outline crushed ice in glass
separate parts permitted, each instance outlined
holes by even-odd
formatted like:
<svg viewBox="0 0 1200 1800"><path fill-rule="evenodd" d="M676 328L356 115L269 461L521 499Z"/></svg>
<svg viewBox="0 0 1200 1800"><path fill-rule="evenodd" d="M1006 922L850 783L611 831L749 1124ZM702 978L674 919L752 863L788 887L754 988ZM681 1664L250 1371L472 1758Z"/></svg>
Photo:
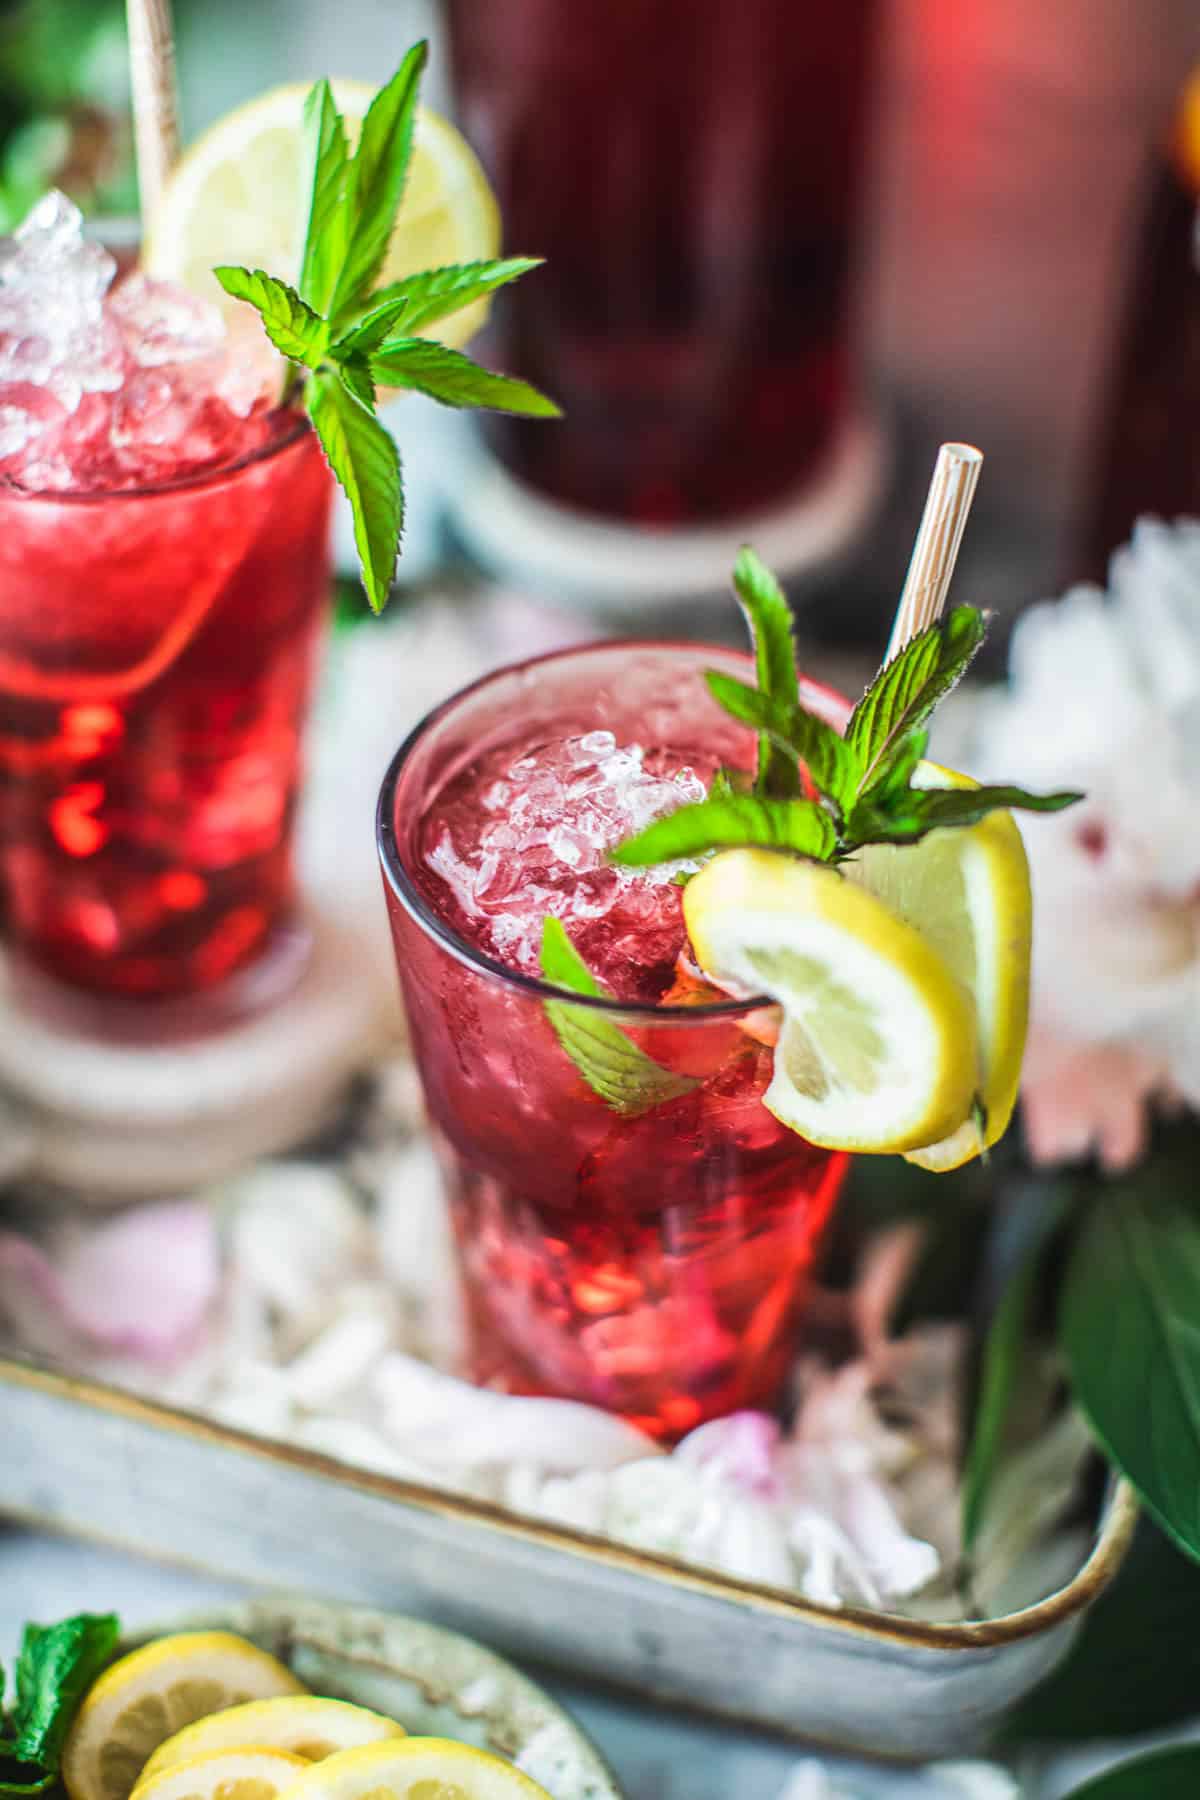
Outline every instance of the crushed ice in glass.
<svg viewBox="0 0 1200 1800"><path fill-rule="evenodd" d="M41 199L11 237L0 239L0 478L29 491L111 491L192 474L238 458L266 441L272 363L240 336L232 342L219 311L198 296L138 273L113 285L117 264L107 251L84 237L81 212L60 192L51 192Z"/></svg>
<svg viewBox="0 0 1200 1800"><path fill-rule="evenodd" d="M686 937L676 875L697 865L679 861L643 869L625 869L608 864L605 853L627 836L681 806L704 798L712 769L699 758L619 744L610 731L596 730L548 744L501 748L481 758L451 783L424 824L423 851L426 866L445 885L437 900L461 934L509 966L528 973L538 973L544 917L558 916L594 973L622 998L656 1000L668 985Z"/></svg>

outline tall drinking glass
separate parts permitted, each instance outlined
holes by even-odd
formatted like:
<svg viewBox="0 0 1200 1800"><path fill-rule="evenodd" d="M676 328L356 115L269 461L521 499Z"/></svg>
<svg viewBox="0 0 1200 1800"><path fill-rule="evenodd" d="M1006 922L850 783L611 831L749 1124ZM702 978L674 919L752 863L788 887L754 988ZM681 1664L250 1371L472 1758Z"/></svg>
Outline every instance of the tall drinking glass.
<svg viewBox="0 0 1200 1800"><path fill-rule="evenodd" d="M575 856L582 813L556 826L549 786L561 769L602 808L605 769L667 767L702 756L750 767L754 738L711 701L701 672L715 663L745 677L753 665L735 653L678 645L619 644L569 651L492 675L433 712L398 752L383 783L377 823L385 889L413 1045L454 1219L480 1377L514 1389L570 1396L619 1411L656 1436L671 1438L736 1407L771 1403L783 1381L803 1320L806 1285L847 1159L809 1145L781 1125L761 1104L772 1071L766 1003L733 1001L672 977L685 940L676 886L631 884L605 912L607 870L595 870L585 906L575 895L569 929L590 963L658 998L565 1000L520 958L480 947L475 898L485 890L509 904L520 881L555 882L547 858ZM517 863L487 849L472 891L445 885L447 831L472 861L472 842L497 846L541 805L546 846ZM538 887L528 915L504 913L505 943L537 923ZM811 687L805 699L833 718L842 703ZM623 1071L615 1083L606 1078L614 1043ZM509 759L514 767L499 785L488 772Z"/></svg>
<svg viewBox="0 0 1200 1800"><path fill-rule="evenodd" d="M643 526L706 526L795 496L826 457L847 415L854 378L851 293L872 82L877 0L506 0L448 0L447 17L460 116L498 195L508 242L547 257L538 278L499 295L495 313L497 359L557 397L566 419L552 434L509 417L487 421L488 439L519 479L565 505Z"/></svg>
<svg viewBox="0 0 1200 1800"><path fill-rule="evenodd" d="M328 596L331 477L307 421L288 412L260 447L218 471L113 492L31 493L0 485L0 890L5 938L20 959L73 988L144 1002L215 989L263 955L291 902L291 837L300 771L301 736Z"/></svg>

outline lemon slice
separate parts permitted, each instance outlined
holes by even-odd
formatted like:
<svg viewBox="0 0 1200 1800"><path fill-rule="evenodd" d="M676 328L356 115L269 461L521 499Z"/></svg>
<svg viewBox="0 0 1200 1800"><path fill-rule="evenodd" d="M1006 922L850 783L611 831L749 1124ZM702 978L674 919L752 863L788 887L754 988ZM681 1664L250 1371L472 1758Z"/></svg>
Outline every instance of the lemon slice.
<svg viewBox="0 0 1200 1800"><path fill-rule="evenodd" d="M981 1122L972 1117L946 1138L910 1152L909 1160L938 1173L956 1168L998 1140L1008 1126L1018 1092L1028 1016L1032 915L1028 862L1018 827L1008 812L996 811L975 826L934 831L914 846L868 846L842 867L848 878L869 890L922 935L973 997L979 1058L978 1095L985 1116ZM965 788L977 785L968 777L927 763L918 770L916 785Z"/></svg>
<svg viewBox="0 0 1200 1800"><path fill-rule="evenodd" d="M312 1765L305 1758L277 1748L264 1746L224 1749L185 1760L141 1778L133 1792L141 1800L274 1800Z"/></svg>
<svg viewBox="0 0 1200 1800"><path fill-rule="evenodd" d="M62 1775L71 1800L127 1800L151 1754L173 1733L205 1716L250 1700L304 1692L303 1684L279 1661L236 1635L221 1631L177 1634L157 1640L117 1661L89 1689L67 1740L62 1761Z"/></svg>
<svg viewBox="0 0 1200 1800"><path fill-rule="evenodd" d="M915 1149L956 1131L968 1116L976 1083L975 1026L967 993L926 939L872 895L831 869L765 850L743 849L718 854L684 889L684 912L693 948L703 971L724 988L747 996L766 992L782 1006L783 1020L765 1104L783 1123L817 1145L879 1153Z"/></svg>
<svg viewBox="0 0 1200 1800"><path fill-rule="evenodd" d="M291 1694L224 1709L188 1726L163 1742L146 1763L139 1785L162 1770L200 1755L249 1745L282 1749L313 1763L341 1751L377 1741L405 1736L404 1728L388 1717L348 1702L303 1694Z"/></svg>
<svg viewBox="0 0 1200 1800"><path fill-rule="evenodd" d="M273 89L221 118L185 152L166 185L143 247L142 266L152 275L180 283L229 310L237 307L212 276L214 264L240 264L294 282L299 274L307 200L302 115L307 86L289 85ZM497 202L474 153L458 131L438 114L419 108L406 191L379 282L380 286L418 270L497 256L501 241ZM424 334L456 347L465 344L485 321L488 301L482 300L430 326ZM375 91L368 83L340 79L331 85L353 142Z"/></svg>
<svg viewBox="0 0 1200 1800"><path fill-rule="evenodd" d="M287 1800L439 1800L551 1800L544 1789L505 1760L455 1741L430 1737L410 1737L402 1740L345 1751L311 1767L286 1792Z"/></svg>

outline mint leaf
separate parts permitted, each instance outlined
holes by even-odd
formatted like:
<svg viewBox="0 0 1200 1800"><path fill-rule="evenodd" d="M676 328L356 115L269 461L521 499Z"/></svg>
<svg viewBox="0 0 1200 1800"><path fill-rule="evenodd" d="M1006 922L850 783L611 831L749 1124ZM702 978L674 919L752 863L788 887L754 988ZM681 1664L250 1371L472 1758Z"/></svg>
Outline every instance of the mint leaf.
<svg viewBox="0 0 1200 1800"><path fill-rule="evenodd" d="M1070 1791L1065 1800L1193 1800L1200 1791L1200 1746L1191 1744L1162 1749L1128 1758ZM1102 1728L1102 1717L1097 1718L1097 1727Z"/></svg>
<svg viewBox="0 0 1200 1800"><path fill-rule="evenodd" d="M830 861L838 847L834 825L828 813L816 802L802 799L786 800L736 794L713 797L683 807L631 837L610 852L610 860L624 866L640 866L695 856L720 847L759 846L790 850L816 860Z"/></svg>
<svg viewBox="0 0 1200 1800"><path fill-rule="evenodd" d="M561 416L557 405L526 382L487 370L464 355L434 341L405 337L388 340L370 357L372 373L381 385L414 389L453 407L482 407L530 417L552 418Z"/></svg>
<svg viewBox="0 0 1200 1800"><path fill-rule="evenodd" d="M311 170L307 222L298 286L299 295L320 314L326 313L345 258L348 218L344 200L349 154L344 122L336 106L328 80L321 80L310 90L304 105L304 132Z"/></svg>
<svg viewBox="0 0 1200 1800"><path fill-rule="evenodd" d="M948 790L911 788L886 796L883 805L866 800L855 806L847 823L842 848L850 851L868 843L915 844L934 829L973 826L995 810L1022 810L1045 814L1060 811L1082 800L1082 793L1066 791L1037 796L1019 787L1004 785Z"/></svg>
<svg viewBox="0 0 1200 1800"><path fill-rule="evenodd" d="M349 499L353 510L355 539L368 598L374 611L379 612L386 602L395 566L403 518L400 461L396 445L384 427L342 381L341 372L323 372L310 378L305 393L306 406L333 472Z"/></svg>
<svg viewBox="0 0 1200 1800"><path fill-rule="evenodd" d="M422 327L455 313L542 264L542 259L521 257L498 260L483 260L414 273L379 290L373 297L375 303L404 301L406 331L413 335Z"/></svg>
<svg viewBox="0 0 1200 1800"><path fill-rule="evenodd" d="M750 630L755 655L758 687L762 694L784 705L799 705L799 688L796 670L791 609L776 579L749 546L742 547L736 560L733 576L735 592ZM766 732L760 738L756 792L786 797L800 792L797 771L787 755L782 754Z"/></svg>
<svg viewBox="0 0 1200 1800"><path fill-rule="evenodd" d="M13 1756L19 1762L36 1765L54 1775L65 1739L86 1691L110 1660L120 1631L116 1615L81 1614L50 1626L26 1625L16 1671L13 1717Z"/></svg>
<svg viewBox="0 0 1200 1800"><path fill-rule="evenodd" d="M338 371L343 384L358 402L369 411L374 412L377 398L375 384L370 371L369 360L364 355L352 355L339 362Z"/></svg>
<svg viewBox="0 0 1200 1800"><path fill-rule="evenodd" d="M340 361L355 355L368 355L377 350L394 331L407 309L407 302L400 296L375 304L376 296L369 311L365 313L358 323L337 340L331 347L330 353L333 358Z"/></svg>
<svg viewBox="0 0 1200 1800"><path fill-rule="evenodd" d="M862 768L862 787L867 788L885 773L893 758L900 753L913 730L924 725L938 702L955 686L982 644L986 631L984 616L975 608L961 605L920 633L879 673L853 711L845 735Z"/></svg>
<svg viewBox="0 0 1200 1800"><path fill-rule="evenodd" d="M346 251L328 308L336 319L351 311L370 291L382 267L404 193L407 178L420 82L428 56L428 44L422 40L409 51L396 74L375 96L364 119L357 150L346 174L344 204L347 220Z"/></svg>
<svg viewBox="0 0 1200 1800"><path fill-rule="evenodd" d="M316 368L323 359L329 343L329 328L325 320L310 308L292 287L260 270L248 270L239 266L225 265L214 268L213 274L228 294L255 307L262 319L264 328L270 340L283 355L310 368Z"/></svg>
<svg viewBox="0 0 1200 1800"><path fill-rule="evenodd" d="M588 1086L614 1111L625 1117L636 1117L690 1092L699 1084L693 1079L660 1067L610 1018L564 1001L544 1001L546 1015L562 1048ZM572 944L560 920L548 915L544 921L540 960L543 977L552 984L589 997L607 997L607 993Z"/></svg>
<svg viewBox="0 0 1200 1800"><path fill-rule="evenodd" d="M860 770L853 750L833 727L804 709L798 702L784 701L718 671L708 671L705 678L711 692L727 713L755 727L790 756L803 762L814 785L842 809L851 805L857 794Z"/></svg>

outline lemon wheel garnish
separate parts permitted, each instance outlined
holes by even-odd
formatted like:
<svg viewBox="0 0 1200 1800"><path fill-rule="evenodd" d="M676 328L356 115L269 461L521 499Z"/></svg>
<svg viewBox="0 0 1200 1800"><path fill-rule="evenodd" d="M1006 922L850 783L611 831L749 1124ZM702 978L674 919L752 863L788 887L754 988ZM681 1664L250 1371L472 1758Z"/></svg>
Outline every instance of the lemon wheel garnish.
<svg viewBox="0 0 1200 1800"><path fill-rule="evenodd" d="M302 1757L277 1748L264 1746L224 1749L203 1754L142 1777L134 1790L137 1800L274 1800L312 1765Z"/></svg>
<svg viewBox="0 0 1200 1800"><path fill-rule="evenodd" d="M215 265L238 264L295 282L300 266L307 201L302 116L307 87L291 84L270 90L215 122L184 154L165 187L143 247L143 266L153 276L176 281L228 309L235 306L210 273ZM438 114L418 109L407 186L378 286L419 270L497 256L501 239L497 202L474 153L458 131ZM466 343L486 319L487 301L481 300L422 332L456 348ZM331 86L353 140L376 90L368 83L336 79Z"/></svg>
<svg viewBox="0 0 1200 1800"><path fill-rule="evenodd" d="M405 1735L404 1728L392 1719L349 1702L303 1694L289 1695L235 1706L213 1714L181 1730L161 1744L147 1762L139 1785L172 1765L217 1751L248 1746L282 1749L313 1763L343 1750Z"/></svg>
<svg viewBox="0 0 1200 1800"><path fill-rule="evenodd" d="M339 1754L314 1765L287 1791L287 1800L550 1800L544 1789L505 1760L455 1741L428 1737L411 1737L391 1743L381 1743Z"/></svg>
<svg viewBox="0 0 1200 1800"><path fill-rule="evenodd" d="M978 1079L974 1016L967 991L924 935L902 920L880 900L833 869L761 849L738 849L718 854L684 889L685 918L696 958L709 978L737 994L768 994L782 1006L783 1020L765 1104L782 1122L816 1145L866 1152L908 1151L937 1141L957 1131L968 1117Z"/></svg>
<svg viewBox="0 0 1200 1800"><path fill-rule="evenodd" d="M62 1776L71 1800L127 1800L151 1755L168 1737L202 1717L248 1701L304 1692L303 1684L279 1661L233 1633L197 1632L164 1637L120 1659L97 1680L85 1697L63 1750Z"/></svg>
<svg viewBox="0 0 1200 1800"><path fill-rule="evenodd" d="M972 827L937 830L912 847L868 846L843 866L847 877L883 900L890 910L918 930L972 997L979 1059L978 1094L983 1116L969 1118L954 1133L908 1153L909 1160L937 1173L954 1169L997 1141L1009 1124L1019 1086L1028 1015L1032 914L1028 864L1020 833L1010 813L997 810ZM921 765L916 785L966 788L976 785L967 777L933 765Z"/></svg>

